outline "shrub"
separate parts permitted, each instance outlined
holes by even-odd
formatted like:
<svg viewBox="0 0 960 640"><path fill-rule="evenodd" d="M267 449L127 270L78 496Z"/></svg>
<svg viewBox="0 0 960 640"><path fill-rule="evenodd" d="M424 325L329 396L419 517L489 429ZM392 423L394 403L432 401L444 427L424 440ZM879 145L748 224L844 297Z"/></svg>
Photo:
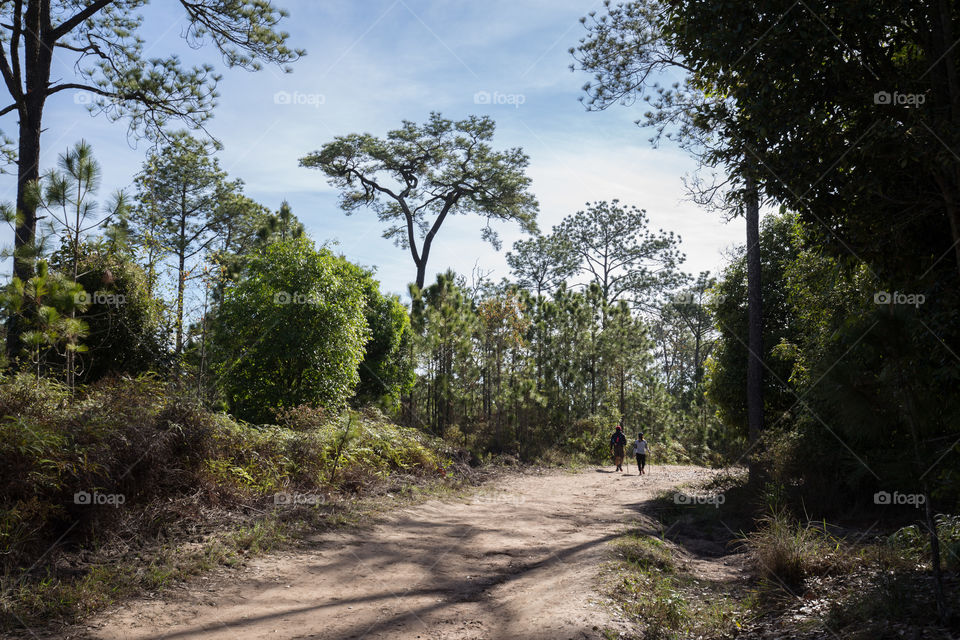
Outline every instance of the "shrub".
<svg viewBox="0 0 960 640"><path fill-rule="evenodd" d="M147 275L130 257L101 245L83 244L81 248L78 281L90 295L91 303L78 317L88 325L88 335L82 342L89 349L82 357L82 367L78 374L82 381L89 384L111 375L137 375L144 372L162 370L170 367L170 357L166 348L161 303L152 297L147 284ZM61 252L56 257L55 266L67 273L69 257Z"/></svg>
<svg viewBox="0 0 960 640"><path fill-rule="evenodd" d="M250 259L241 278L227 287L212 326L211 349L217 372L232 413L245 420L264 422L271 420L277 409L306 404L338 409L344 406L358 380L358 371L368 334L363 312L364 298L361 282L353 265L325 250L317 250L309 240L300 238L272 244Z"/></svg>
<svg viewBox="0 0 960 640"><path fill-rule="evenodd" d="M370 273L356 268L363 285L365 299L364 312L365 319L370 332L370 339L365 346L364 357L359 369L359 380L354 401L357 405L376 403L389 408L397 408L402 395L410 392L414 382L414 373L409 351L412 338L410 321L407 311L396 296L384 296L379 289L379 284Z"/></svg>

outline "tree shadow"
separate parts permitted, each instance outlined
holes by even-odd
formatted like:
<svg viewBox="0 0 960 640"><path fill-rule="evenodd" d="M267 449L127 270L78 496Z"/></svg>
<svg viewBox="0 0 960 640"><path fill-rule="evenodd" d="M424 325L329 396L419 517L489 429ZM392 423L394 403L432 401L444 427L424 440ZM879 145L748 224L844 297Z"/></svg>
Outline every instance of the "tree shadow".
<svg viewBox="0 0 960 640"><path fill-rule="evenodd" d="M356 569L356 579L378 580L377 576L391 566L414 563L413 574L423 576L410 589L394 590L381 581L382 588L373 593L298 606L287 607L254 617L219 618L216 622L156 633L149 640L210 637L223 632L224 628L248 630L279 619L365 604L379 607L380 613L372 623L369 619L337 627L335 632L325 624L318 626L316 618L304 620L304 632L316 630L318 637L374 637L391 629L395 632L398 625L423 624L427 635L435 630L433 620L445 621L456 619L454 608L467 602L487 614L483 619L496 621L496 628L484 629L485 637L512 637L511 626L523 618L524 604L523 599L500 602L491 597L491 591L542 571L554 573L576 555L615 539L619 533L599 534L583 542L556 548L517 544L485 554L509 559L505 566L481 568L474 557L460 550L471 548L470 539L486 534L497 535L497 528L468 527L406 519L396 522L412 533L400 542L381 544L360 543L338 548L351 550L332 562L324 561L313 564L308 570L316 575L343 573L349 566ZM444 538L455 542L449 550L438 549L436 544L437 528ZM532 640L556 638L556 629L544 631L542 635L523 635ZM564 637L588 637L590 627L575 631L564 631ZM431 603L410 607L406 601L429 598ZM330 612L331 622L339 619ZM384 616L383 609L393 609Z"/></svg>

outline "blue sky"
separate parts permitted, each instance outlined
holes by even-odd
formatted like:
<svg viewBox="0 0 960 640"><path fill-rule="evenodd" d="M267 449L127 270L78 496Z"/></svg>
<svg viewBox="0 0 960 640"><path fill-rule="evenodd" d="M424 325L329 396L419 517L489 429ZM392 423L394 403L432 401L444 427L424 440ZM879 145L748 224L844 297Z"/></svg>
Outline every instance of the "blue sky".
<svg viewBox="0 0 960 640"><path fill-rule="evenodd" d="M634 126L642 107L616 107L604 112L587 112L578 101L586 75L569 71L569 50L585 32L578 18L603 6L600 2L565 0L521 0L472 2L412 0L276 0L292 14L284 24L293 45L308 50L289 75L271 67L256 73L225 69L212 47L193 51L182 42L182 11L176 3L155 1L146 11L145 37L148 57L180 53L185 61L212 61L223 73L219 104L208 130L225 144L219 160L232 176L243 178L250 196L275 210L285 197L315 240L338 242L338 250L357 263L376 267L384 289L402 294L416 275L410 254L380 237L381 228L374 214L361 211L347 218L337 207L337 196L317 171L298 168L298 159L337 135L362 131L382 135L405 119L423 122L432 110L454 119L472 114L489 115L497 121L496 147L522 147L531 159L529 171L540 206L539 225L545 231L589 201L614 198L647 209L653 227L671 230L682 236L687 271L716 270L724 263L723 251L743 239L742 221L723 222L719 216L685 201L682 177L693 169L692 161L673 147L649 148L649 132ZM125 124L91 116L67 91L52 97L45 112L42 169L52 167L57 155L83 137L91 144L105 171L101 200L113 189L129 186L148 146L128 138ZM503 253L523 234L515 226L500 226L505 248L499 253L479 239L483 222L476 217L450 217L438 235L430 257L428 280L449 267L468 275L476 266L498 277L509 275ZM0 177L0 200L12 201L16 190L12 178ZM15 115L0 118L0 126L7 135L15 134ZM58 71L65 79L72 75L72 60L63 58ZM0 241L9 246L13 234L5 229Z"/></svg>

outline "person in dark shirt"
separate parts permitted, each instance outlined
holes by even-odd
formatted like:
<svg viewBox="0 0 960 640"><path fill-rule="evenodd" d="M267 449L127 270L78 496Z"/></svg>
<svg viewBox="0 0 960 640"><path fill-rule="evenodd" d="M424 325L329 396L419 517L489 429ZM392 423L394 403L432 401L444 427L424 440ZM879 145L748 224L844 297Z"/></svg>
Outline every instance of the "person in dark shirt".
<svg viewBox="0 0 960 640"><path fill-rule="evenodd" d="M617 425L615 432L611 438L610 442L611 446L611 451L613 455L617 471L623 471L622 466L624 458L627 441L621 426Z"/></svg>

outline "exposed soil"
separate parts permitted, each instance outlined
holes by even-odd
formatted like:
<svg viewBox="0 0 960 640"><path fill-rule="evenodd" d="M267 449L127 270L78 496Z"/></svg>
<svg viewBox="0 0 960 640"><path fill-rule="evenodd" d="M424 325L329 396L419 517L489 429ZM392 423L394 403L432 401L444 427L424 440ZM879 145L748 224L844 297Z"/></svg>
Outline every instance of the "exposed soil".
<svg viewBox="0 0 960 640"><path fill-rule="evenodd" d="M472 497L456 501L433 501L389 513L376 523L357 531L326 532L302 548L252 559L243 569L224 570L163 593L160 599L142 599L97 616L84 625L83 636L102 640L195 639L214 640L383 638L452 640L505 638L544 639L601 638L601 629L623 628L597 594L597 577L608 554L607 543L642 516L645 501L677 485L706 481L711 471L696 467L657 467L641 478L634 469L622 474L608 467L575 473L552 471L534 475L511 475L493 482Z"/></svg>

